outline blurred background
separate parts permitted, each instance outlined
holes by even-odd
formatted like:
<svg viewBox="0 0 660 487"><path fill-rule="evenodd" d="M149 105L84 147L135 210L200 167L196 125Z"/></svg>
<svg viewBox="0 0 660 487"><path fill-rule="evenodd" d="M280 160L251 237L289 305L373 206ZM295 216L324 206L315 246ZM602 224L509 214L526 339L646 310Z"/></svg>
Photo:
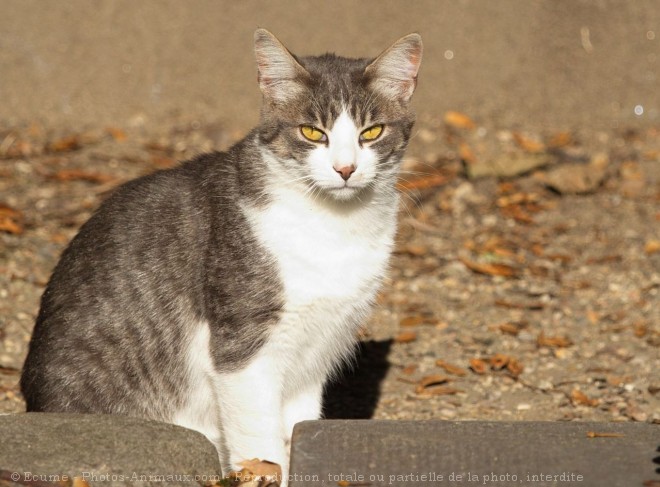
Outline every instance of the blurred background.
<svg viewBox="0 0 660 487"><path fill-rule="evenodd" d="M260 26L271 30L293 52L301 56L332 52L347 56L374 57L403 35L416 31L422 34L425 48L414 105L419 115L398 186L403 203L393 264L373 315L361 332L360 366L329 389L325 415L340 418L660 421L660 113L660 3L655 0L504 0L258 1L4 0L0 4L0 413L24 410L18 380L42 292L62 250L100 203L124 181L170 167L201 152L229 147L258 122L260 101L253 50L253 31Z"/></svg>
<svg viewBox="0 0 660 487"><path fill-rule="evenodd" d="M254 1L98 1L76 0L48 4L39 0L5 0L0 21L0 122L40 121L73 124L123 124L156 119L180 113L219 121L244 130L257 123L260 95L256 86L252 36L258 26L273 31L293 53L304 55L332 52L348 56L373 57L402 35L415 31L423 35L425 50L416 103L420 116L441 114L450 109L466 112L485 123L510 127L524 124L529 129L571 129L582 124L601 129L624 124L654 123L660 119L660 10L654 0L620 1L609 0L503 1L494 2L470 0L448 1L425 0L406 3L395 1L362 2Z"/></svg>

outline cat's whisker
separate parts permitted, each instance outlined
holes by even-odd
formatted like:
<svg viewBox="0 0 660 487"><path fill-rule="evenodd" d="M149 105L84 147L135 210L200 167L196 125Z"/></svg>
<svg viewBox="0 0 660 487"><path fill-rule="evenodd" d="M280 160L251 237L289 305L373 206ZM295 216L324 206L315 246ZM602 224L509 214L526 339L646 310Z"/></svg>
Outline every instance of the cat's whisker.
<svg viewBox="0 0 660 487"><path fill-rule="evenodd" d="M401 173L409 173L416 172L420 175L433 175L438 174L438 167L426 162L422 161L416 161L416 164L423 166L429 167L429 172L417 171L413 169L404 169L400 168L397 170ZM381 161L376 164L377 168L385 167L389 165L387 161Z"/></svg>
<svg viewBox="0 0 660 487"><path fill-rule="evenodd" d="M303 181L304 182L313 181L313 177L310 175L306 175L297 178L291 179L285 181L284 184L290 185L294 185L292 184Z"/></svg>
<svg viewBox="0 0 660 487"><path fill-rule="evenodd" d="M421 209L421 200L417 197L413 196L410 192L400 189L396 186L391 186L387 187L387 191L396 193L403 196L403 197L408 199L416 208ZM404 182L408 181L404 178L398 178ZM374 181L378 181L378 175L374 180Z"/></svg>
<svg viewBox="0 0 660 487"><path fill-rule="evenodd" d="M303 194L304 196L308 196L314 200L314 192L317 190L317 186L313 184L308 184L306 189Z"/></svg>
<svg viewBox="0 0 660 487"><path fill-rule="evenodd" d="M370 113L371 110L374 104L377 99L375 90L374 92L373 90L369 95L362 110L363 113Z"/></svg>
<svg viewBox="0 0 660 487"><path fill-rule="evenodd" d="M318 120L320 121L321 119L321 114L326 112L327 111L323 109L320 103L317 98L313 95L309 97L317 113Z"/></svg>

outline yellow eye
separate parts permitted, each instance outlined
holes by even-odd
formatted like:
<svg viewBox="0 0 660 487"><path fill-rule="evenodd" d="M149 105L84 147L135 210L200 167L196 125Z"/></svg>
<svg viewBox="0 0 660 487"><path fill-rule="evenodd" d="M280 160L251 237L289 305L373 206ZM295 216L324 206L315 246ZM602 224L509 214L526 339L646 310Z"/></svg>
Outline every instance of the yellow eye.
<svg viewBox="0 0 660 487"><path fill-rule="evenodd" d="M381 134L383 130L384 126L380 124L371 127L363 131L360 135L360 141L372 141L377 139Z"/></svg>
<svg viewBox="0 0 660 487"><path fill-rule="evenodd" d="M328 139L325 133L315 127L306 125L302 125L300 128L302 135L307 139L314 142L324 142Z"/></svg>

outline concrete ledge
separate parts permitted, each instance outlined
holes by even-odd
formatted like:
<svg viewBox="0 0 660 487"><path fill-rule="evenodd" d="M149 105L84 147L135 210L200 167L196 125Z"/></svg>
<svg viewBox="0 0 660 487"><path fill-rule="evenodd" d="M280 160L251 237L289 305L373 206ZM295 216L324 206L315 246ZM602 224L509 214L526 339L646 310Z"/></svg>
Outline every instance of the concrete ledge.
<svg viewBox="0 0 660 487"><path fill-rule="evenodd" d="M20 480L14 485L34 485L24 482L30 477L57 485L67 485L73 477L82 477L91 485L101 485L105 487L131 485L153 486L202 485L207 477L220 475L220 467L217 453L213 445L201 434L178 426L122 416L31 413L0 416L0 469L3 473L0 485L12 485L3 482ZM64 480L63 484L55 484L59 480Z"/></svg>
<svg viewBox="0 0 660 487"><path fill-rule="evenodd" d="M290 487L315 486L432 486L534 486L618 487L641 486L648 480L660 480L660 426L637 423L514 422L373 421L309 421L296 426L293 439Z"/></svg>

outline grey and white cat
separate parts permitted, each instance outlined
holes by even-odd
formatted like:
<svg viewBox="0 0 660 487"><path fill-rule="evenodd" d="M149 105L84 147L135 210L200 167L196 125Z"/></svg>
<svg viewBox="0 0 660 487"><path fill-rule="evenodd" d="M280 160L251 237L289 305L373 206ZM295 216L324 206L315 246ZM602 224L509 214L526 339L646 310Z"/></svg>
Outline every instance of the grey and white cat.
<svg viewBox="0 0 660 487"><path fill-rule="evenodd" d="M20 385L30 411L126 414L178 424L204 433L217 447L226 471L247 459L258 458L281 464L286 473L289 443L294 423L321 417L323 387L328 378L354 350L357 329L368 314L387 267L395 233L398 198L394 185L415 118L408 103L414 91L422 52L421 38L416 33L403 37L374 60L342 58L331 54L297 58L265 29L255 32L255 48L263 105L260 125L225 153L210 153L171 169L132 181L117 190L82 228L62 256L44 293Z"/></svg>

